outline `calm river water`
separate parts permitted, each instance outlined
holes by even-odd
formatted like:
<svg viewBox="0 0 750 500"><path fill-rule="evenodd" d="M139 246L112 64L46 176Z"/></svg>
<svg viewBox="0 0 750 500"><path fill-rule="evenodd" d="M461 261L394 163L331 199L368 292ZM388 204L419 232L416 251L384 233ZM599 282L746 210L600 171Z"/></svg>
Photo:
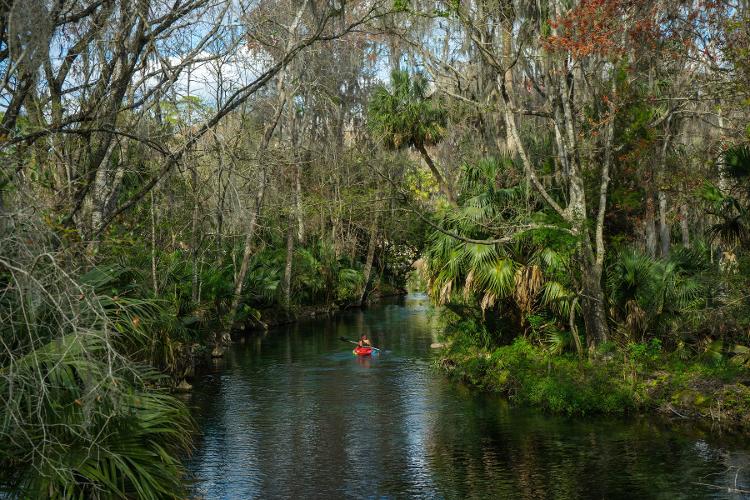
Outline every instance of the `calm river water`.
<svg viewBox="0 0 750 500"><path fill-rule="evenodd" d="M425 295L411 295L394 302L325 319L303 322L232 346L224 359L195 382L195 391L188 397L203 434L189 464L194 480L193 493L196 498L214 499L287 498L525 498L631 498L747 498L726 488L750 490L750 442L731 437L673 428L670 423L653 418L623 419L553 417L536 411L511 408L500 398L450 382L430 367L436 325ZM355 338L364 331L386 352L370 358L357 358L339 337Z"/></svg>

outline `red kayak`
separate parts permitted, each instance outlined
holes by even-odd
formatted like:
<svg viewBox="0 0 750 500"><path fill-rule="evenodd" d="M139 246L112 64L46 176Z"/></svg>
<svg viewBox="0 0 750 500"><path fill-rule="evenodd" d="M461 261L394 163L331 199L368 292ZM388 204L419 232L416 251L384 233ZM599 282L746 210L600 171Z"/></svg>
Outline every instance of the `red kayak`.
<svg viewBox="0 0 750 500"><path fill-rule="evenodd" d="M360 356L366 356L371 355L371 354L373 350L371 347L363 347L357 346L353 351L354 354Z"/></svg>

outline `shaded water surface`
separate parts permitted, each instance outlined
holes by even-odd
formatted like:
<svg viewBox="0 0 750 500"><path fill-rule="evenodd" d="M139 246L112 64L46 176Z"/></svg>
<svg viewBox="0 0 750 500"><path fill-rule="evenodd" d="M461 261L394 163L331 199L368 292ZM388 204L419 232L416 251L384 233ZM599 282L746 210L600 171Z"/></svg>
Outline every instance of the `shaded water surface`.
<svg viewBox="0 0 750 500"><path fill-rule="evenodd" d="M750 442L672 428L669 423L648 419L563 418L508 407L502 399L451 383L429 367L435 324L425 296L411 295L393 303L291 326L232 346L213 371L197 380L190 400L203 435L190 462L196 498L302 498L750 498L727 490L728 486L750 491ZM363 331L387 351L371 358L357 358L339 337L355 338Z"/></svg>

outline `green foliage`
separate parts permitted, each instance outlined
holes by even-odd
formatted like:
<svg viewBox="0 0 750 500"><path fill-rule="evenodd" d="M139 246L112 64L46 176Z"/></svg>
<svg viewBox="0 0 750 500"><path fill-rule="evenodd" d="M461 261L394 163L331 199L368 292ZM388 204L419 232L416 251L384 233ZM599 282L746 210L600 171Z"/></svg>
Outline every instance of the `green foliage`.
<svg viewBox="0 0 750 500"><path fill-rule="evenodd" d="M456 321L450 322L446 329L446 335L453 338L453 342L454 346L488 348L492 343L492 336L485 325L478 318L466 317L461 317Z"/></svg>
<svg viewBox="0 0 750 500"><path fill-rule="evenodd" d="M617 377L617 367L595 366L589 361L583 363L569 355L551 355L543 349L533 346L527 339L519 338L510 345L499 347L489 351L454 345L448 356L449 361L443 360L440 364L447 368L452 375L478 386L505 394L515 402L539 407L555 413L578 415L597 413L624 413L636 410L639 406L638 400L630 384Z"/></svg>
<svg viewBox="0 0 750 500"><path fill-rule="evenodd" d="M662 353L662 344L660 340L656 338L653 338L648 341L641 343L630 343L627 347L627 351L630 357L635 363L643 365L652 366L658 361Z"/></svg>
<svg viewBox="0 0 750 500"><path fill-rule="evenodd" d="M731 361L736 364L742 366L750 367L750 347L740 344L736 344L732 350L733 354Z"/></svg>
<svg viewBox="0 0 750 500"><path fill-rule="evenodd" d="M611 304L612 319L617 322L626 337L625 343L634 340L642 340L650 337L661 338L678 335L682 327L688 326L700 316L699 312L705 303L705 289L701 275L711 271L706 248L697 247L692 249L679 248L674 251L668 260L656 260L631 250L625 250L614 259L607 272L607 287ZM679 339L672 338L673 343Z"/></svg>
<svg viewBox="0 0 750 500"><path fill-rule="evenodd" d="M536 328L539 332L537 336L546 335L543 340L549 353L553 355L559 355L567 351L570 351L574 349L574 340L571 332L557 327L552 323L547 322Z"/></svg>
<svg viewBox="0 0 750 500"><path fill-rule="evenodd" d="M445 133L446 112L431 99L427 97L428 82L424 75L418 73L412 76L407 71L394 71L391 75L391 90L384 86L377 87L373 93L368 110L368 125L383 141L386 146L395 149L412 146L419 147L439 142Z"/></svg>
<svg viewBox="0 0 750 500"><path fill-rule="evenodd" d="M189 449L193 424L187 408L175 398L148 387L161 382L161 375L143 368L112 372L105 361L109 351L97 331L62 337L17 359L13 366L13 378L8 377L8 367L2 369L0 389L6 412L0 436L5 444L0 452L0 481L4 487L20 491L32 498L55 498L104 497L172 498L180 496L183 489L182 479L185 472L178 457ZM42 387L38 382L40 376L45 382Z"/></svg>
<svg viewBox="0 0 750 500"><path fill-rule="evenodd" d="M750 176L750 146L744 145L737 146L728 149L724 153L724 160L728 174L734 178L744 180Z"/></svg>
<svg viewBox="0 0 750 500"><path fill-rule="evenodd" d="M396 12L403 12L408 11L408 10L410 6L408 0L394 0L393 5L393 11Z"/></svg>
<svg viewBox="0 0 750 500"><path fill-rule="evenodd" d="M178 379L183 377L192 370L192 353L194 345L204 343L213 337L215 330L221 327L222 316L228 307L232 292L231 268L227 266L203 267L198 277L202 286L199 301L194 302L192 296L192 266L182 251L160 253L157 278L158 296L154 296L152 279L145 249L131 246L132 251L118 262L96 266L80 277L80 282L94 291L112 322L115 329L122 334L116 341L119 347L133 359L147 363ZM258 311L248 305L241 310L242 317L257 317Z"/></svg>
<svg viewBox="0 0 750 500"><path fill-rule="evenodd" d="M3 404L0 425L0 490L25 498L173 498L182 496L184 471L180 457L189 450L194 426L186 406L160 388L171 382L161 373L135 360L147 360L153 340L152 326L169 320L162 301L130 295L138 288L133 270L117 265L95 267L84 273L73 273L60 266L61 256L49 248L45 230L30 225L13 238L0 239L3 261L0 267L0 283L5 291L0 298L0 334L5 348L0 356L0 400Z"/></svg>
<svg viewBox="0 0 750 500"><path fill-rule="evenodd" d="M346 304L353 303L359 299L364 283L364 274L359 270L347 268L343 268L338 271L338 276L336 292L336 302Z"/></svg>
<svg viewBox="0 0 750 500"><path fill-rule="evenodd" d="M555 220L543 212L528 213L524 208L525 188L523 184L502 185L497 182L504 178L511 179L514 167L508 158L488 159L464 166L461 184L463 193L457 207L446 209L438 221L445 231L436 230L430 235L425 253L427 262L428 292L438 304L461 303L481 313L483 326L497 342L506 343L516 335L531 331L541 343L548 333L559 329L554 323L567 323L573 296L570 290L569 267L574 241L556 229ZM493 239L496 235L490 228L495 226L528 224L530 218L550 227L520 233L517 238L506 243L472 243L453 237L452 232L478 241ZM544 328L529 323L538 314L545 315Z"/></svg>
<svg viewBox="0 0 750 500"><path fill-rule="evenodd" d="M187 95L181 97L177 102L163 101L161 105L164 121L169 125L176 128L181 128L191 126L204 120L211 110L198 96Z"/></svg>
<svg viewBox="0 0 750 500"><path fill-rule="evenodd" d="M345 305L358 301L364 282L362 270L350 267L346 258L336 256L333 246L329 241L322 239L308 247L298 246L295 250L292 263L292 292L293 306L317 305L334 302ZM254 310L257 308L282 307L281 283L286 263L286 251L268 247L252 256L244 289L244 302Z"/></svg>
<svg viewBox="0 0 750 500"><path fill-rule="evenodd" d="M731 184L728 192L724 192L712 183L706 181L697 193L703 202L707 212L717 218L718 222L713 223L710 227L708 233L712 240L732 249L738 247L747 248L750 243L750 211L745 200L750 190L750 184L747 180L750 176L750 147L743 145L727 149L724 153L724 167L725 182Z"/></svg>
<svg viewBox="0 0 750 500"><path fill-rule="evenodd" d="M660 342L656 339L627 346L628 359L618 356L605 356L581 360L569 354L553 355L546 349L532 345L527 339L519 338L510 345L489 349L458 341L450 344L450 350L438 361L438 365L451 376L484 389L502 393L517 404L539 407L550 412L570 415L609 414L622 414L655 408L676 407L688 414L707 411L706 406L721 407L724 417L740 425L747 425L746 416L750 408L750 393L744 385L734 383L748 375L747 369L738 364L721 361L693 360L687 363L675 356L665 356ZM611 343L608 348L598 350L614 353L615 346Z"/></svg>

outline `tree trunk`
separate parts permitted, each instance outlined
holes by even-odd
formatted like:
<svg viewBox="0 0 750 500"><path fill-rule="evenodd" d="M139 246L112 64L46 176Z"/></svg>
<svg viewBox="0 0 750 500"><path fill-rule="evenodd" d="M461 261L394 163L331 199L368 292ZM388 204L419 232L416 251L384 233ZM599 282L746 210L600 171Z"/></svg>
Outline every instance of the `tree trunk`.
<svg viewBox="0 0 750 500"><path fill-rule="evenodd" d="M655 219L655 210L652 196L648 196L646 203L646 210L643 222L644 226L645 248L646 254L652 258L656 258L657 248L657 239Z"/></svg>
<svg viewBox="0 0 750 500"><path fill-rule="evenodd" d="M301 175L301 165L298 163L295 168L295 203L297 223L297 237L298 241L302 242L304 238L304 226L302 208L302 198Z"/></svg>
<svg viewBox="0 0 750 500"><path fill-rule="evenodd" d="M154 190L152 190L150 194L151 202L150 210L151 220L151 270L153 290L156 297L158 297L159 291L158 287L156 253L156 222L155 199Z"/></svg>
<svg viewBox="0 0 750 500"><path fill-rule="evenodd" d="M600 190L600 204L596 222L596 255L592 246L582 166L578 150L575 117L573 111L573 93L568 82L569 69L563 61L550 68L547 86L550 96L557 94L550 102L555 106L554 118L558 133L557 137L558 155L566 158L564 164L567 168L569 197L567 205L563 208L547 190L536 174L535 168L521 140L514 113L513 97L509 92L505 79L498 76L498 85L504 104L504 114L506 125L512 136L528 180L544 201L563 219L570 223L571 230L579 239L578 251L581 270L581 302L586 329L587 343L591 346L608 339L608 328L605 302L601 282L603 265L598 260L604 261L603 222L605 213L612 147L613 127L608 127L605 164L602 168ZM559 2L551 1L550 9L560 16ZM557 33L553 27L553 35Z"/></svg>
<svg viewBox="0 0 750 500"><path fill-rule="evenodd" d="M726 196L729 191L729 181L727 176L724 152L724 142L723 138L724 134L724 122L723 113L720 99L717 103L718 124L720 139L719 137L718 152L716 162L718 174L718 187L722 194Z"/></svg>
<svg viewBox="0 0 750 500"><path fill-rule="evenodd" d="M224 331L216 333L216 344L213 355L218 356L222 354L222 346L223 338L228 335L234 325L235 318L240 302L249 264L256 227L263 201L267 182L267 165L265 165L265 154L269 146L272 137L282 115L287 99L288 90L285 81L288 72L285 66L278 72L277 81L278 103L273 117L266 127L258 149L258 161L261 168L261 176L255 199L255 206L250 218L244 242L243 256L239 271L236 276L233 297ZM305 0L298 10L296 15L289 29L291 35L287 43L287 52L291 49L303 14L307 7L308 0Z"/></svg>
<svg viewBox="0 0 750 500"><path fill-rule="evenodd" d="M680 225L681 235L683 247L690 248L689 225L689 209L687 204L683 204L680 209Z"/></svg>
<svg viewBox="0 0 750 500"><path fill-rule="evenodd" d="M660 246L660 257L665 258L669 257L671 238L671 230L667 222L667 202L666 193L660 189L658 193L659 209L659 237L661 245Z"/></svg>
<svg viewBox="0 0 750 500"><path fill-rule="evenodd" d="M215 138L217 150L217 154L218 172L216 176L217 180L217 186L216 215L216 231L217 247L223 252L223 237L224 211L227 189L231 184L231 169L228 170L226 182L223 178L225 168L224 165L222 145L216 134Z"/></svg>
<svg viewBox="0 0 750 500"><path fill-rule="evenodd" d="M664 137L661 150L656 178L658 186L657 197L658 201L659 221L660 256L665 259L669 256L671 240L671 231L667 221L667 195L665 191L665 186L667 182L667 155L671 141L671 126L672 118L671 115L666 121Z"/></svg>
<svg viewBox="0 0 750 500"><path fill-rule="evenodd" d="M229 332L233 326L241 298L244 285L244 281L248 271L250 257L252 253L252 246L259 215L263 201L266 183L266 175L263 171L256 196L253 210L250 217L244 242L243 251L243 255L239 271L235 278L235 284L233 293L233 297L228 315L228 322L225 331L217 335L217 348L220 347L222 341L221 337Z"/></svg>
<svg viewBox="0 0 750 500"><path fill-rule="evenodd" d="M514 61L512 47L512 33L515 16L512 0L504 0L500 6L501 14L502 38L502 47L503 65L505 69L503 77L506 90L509 94L514 95L512 68ZM506 150L509 157L514 158L517 153L517 146L510 131L506 126Z"/></svg>
<svg viewBox="0 0 750 500"><path fill-rule="evenodd" d="M363 287L359 302L360 307L364 305L366 301L368 291L368 287L371 275L377 241L378 231L378 222L379 214L376 212L371 225L370 232L370 237L364 270L363 271Z"/></svg>
<svg viewBox="0 0 750 500"><path fill-rule="evenodd" d="M199 289L198 248L199 242L198 231L199 211L198 188L197 184L198 180L197 171L195 163L191 161L191 177L193 196L193 204L191 226L191 241L192 279L192 301L195 305L199 299Z"/></svg>
<svg viewBox="0 0 750 500"><path fill-rule="evenodd" d="M602 274L602 267L596 264L586 235L586 239L581 246L581 293L582 297L581 304L586 330L586 339L589 350L600 343L608 341L609 327L608 329L605 299L601 284Z"/></svg>
<svg viewBox="0 0 750 500"><path fill-rule="evenodd" d="M84 233L91 238L88 244L88 252L93 255L98 247L98 230L101 226L104 219L108 214L108 207L119 189L124 172L124 168L121 161L113 172L109 165L111 156L115 145L113 142L106 152L100 166L97 170L91 187L84 205L88 210L89 213L88 228L84 222L83 227ZM86 219L85 214L81 219Z"/></svg>
<svg viewBox="0 0 750 500"><path fill-rule="evenodd" d="M291 306L291 283L294 248L294 225L293 225L290 216L289 221L289 226L287 230L286 257L283 286L284 300L284 306L288 311Z"/></svg>
<svg viewBox="0 0 750 500"><path fill-rule="evenodd" d="M451 205L456 205L452 191L446 182L444 178L432 160L423 144L418 144L416 147L421 154L432 174L438 184L441 191L446 197Z"/></svg>
<svg viewBox="0 0 750 500"><path fill-rule="evenodd" d="M573 337L579 361L583 358L583 348L581 343L580 338L576 324L575 316L576 316L575 312L578 299L574 299L570 306L569 317L569 326L571 334Z"/></svg>

